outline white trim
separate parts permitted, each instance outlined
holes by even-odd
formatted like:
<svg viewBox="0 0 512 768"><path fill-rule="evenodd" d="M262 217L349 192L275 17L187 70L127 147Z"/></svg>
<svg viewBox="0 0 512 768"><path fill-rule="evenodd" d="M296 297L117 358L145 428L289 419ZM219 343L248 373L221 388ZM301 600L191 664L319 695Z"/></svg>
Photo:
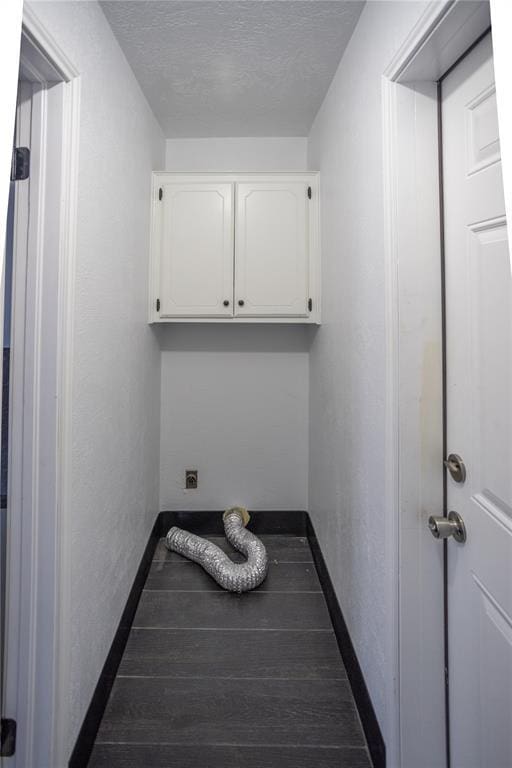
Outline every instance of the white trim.
<svg viewBox="0 0 512 768"><path fill-rule="evenodd" d="M76 70L42 26L31 8L24 8L22 72L37 84L33 87L33 125L40 127L32 139L33 174L31 178L30 242L26 250L28 282L25 289L21 272L13 299L17 316L18 342L14 342L17 372L23 381L23 397L14 391L11 440L12 482L18 490L17 507L20 517L12 527L10 545L10 597L9 662L11 669L9 706L16 709L8 714L18 719L18 749L9 764L23 768L37 768L41 765L65 768L69 755L70 603L70 540L68 527L71 472L71 430L74 288L79 129L80 81Z"/></svg>
<svg viewBox="0 0 512 768"><path fill-rule="evenodd" d="M421 81L437 81L459 57L490 25L490 13L488 0L435 0L429 4L392 59L383 75L393 82L410 83Z"/></svg>
<svg viewBox="0 0 512 768"><path fill-rule="evenodd" d="M68 83L80 75L71 61L42 24L31 6L25 4L23 11L23 18L22 22L24 35L38 51L55 73L56 80Z"/></svg>
<svg viewBox="0 0 512 768"><path fill-rule="evenodd" d="M27 705L21 689L29 686L22 686L19 679L22 673L28 674L28 664L21 670L18 656L21 640L24 636L22 622L22 608L20 598L23 589L22 580L30 575L31 556L29 556L29 568L23 572L19 550L19 542L23 536L21 508L23 497L23 482L21 440L12 440L14 432L19 433L23 427L22 405L23 401L23 368L19 361L24 357L25 274L26 256L28 248L27 229L23 225L27 219L32 197L32 186L20 185L15 194L15 217L13 241L12 307L11 340L10 385L11 399L9 417L10 446L8 475L9 487L7 508L6 621L5 650L5 713L12 717ZM20 88L23 97L17 107L16 142L29 143L32 120L31 86L27 84ZM30 539L26 539L25 548L31 554ZM34 117L34 131L38 126L38 119ZM14 301L17 295L21 297L22 301ZM17 510L17 514L10 514L11 509ZM12 429L14 425L22 425L16 430ZM16 397L16 393L21 393L21 397Z"/></svg>
<svg viewBox="0 0 512 768"><path fill-rule="evenodd" d="M444 765L443 723L438 720L445 706L442 679L442 565L432 569L430 581L426 578L421 557L435 558L441 549L429 551L425 519L442 499L442 467L441 372L439 194L437 159L436 81L489 25L488 3L444 0L430 3L383 73L382 91L384 191L386 231L386 482L386 549L390 570L389 591L393 625L387 642L392 674L387 695L390 718L386 728L388 764L396 768L432 768ZM427 396L422 389L422 355L428 346L432 375ZM427 423L425 434L416 425ZM426 621L423 626L412 624L419 619ZM415 268L407 270L413 260Z"/></svg>
<svg viewBox="0 0 512 768"><path fill-rule="evenodd" d="M433 0L429 4L400 46L384 71L384 77L393 82L400 81L406 71L416 57L455 3L455 0L443 0L439 2Z"/></svg>
<svg viewBox="0 0 512 768"><path fill-rule="evenodd" d="M74 318L77 210L78 190L80 114L80 81L78 76L69 82L65 96L67 103L64 109L63 144L64 149L62 175L61 238L59 260L59 299L58 334L60 339L58 365L60 404L57 440L59 459L57 481L57 514L60 528L57 571L61 575L56 585L57 590L56 601L59 613L56 617L58 632L55 637L54 660L57 670L56 699L54 703L53 764L59 767L67 759L69 748L68 710L61 705L69 697L71 670L71 651L69 639L71 608L70 582L71 568L71 542L68 519L71 502L72 406L72 376L74 353Z"/></svg>
<svg viewBox="0 0 512 768"><path fill-rule="evenodd" d="M512 53L510 47L510 31L512 27L512 6L509 0L490 0L491 14L493 25L493 38L494 64L497 94L497 103L500 137L500 151L502 163L503 179L507 217L508 241L512 244L512 96L509 85L509 73L512 63ZM512 273L512 247L509 247L510 267Z"/></svg>
<svg viewBox="0 0 512 768"><path fill-rule="evenodd" d="M385 546L386 560L390 565L391 573L388 585L389 596L387 604L391 607L390 626L387 651L391 672L387 694L389 718L386 728L386 745L388 765L399 767L400 715L399 686L400 682L399 581L398 567L399 563L399 526L396 511L396 505L399 498L399 435L396 426L398 410L398 338L399 332L398 297L398 266L394 256L397 250L396 237L396 180L393 173L396 154L395 148L394 91L393 86L384 83L382 91L384 186L384 215L386 250L385 289L386 324L386 370L385 431L386 437L385 464L385 495L387 519Z"/></svg>

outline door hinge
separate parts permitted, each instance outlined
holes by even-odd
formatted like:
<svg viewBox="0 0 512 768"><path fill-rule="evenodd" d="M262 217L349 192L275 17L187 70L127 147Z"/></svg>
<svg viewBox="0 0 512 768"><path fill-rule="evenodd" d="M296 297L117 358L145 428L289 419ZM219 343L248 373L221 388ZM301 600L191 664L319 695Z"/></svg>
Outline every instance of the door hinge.
<svg viewBox="0 0 512 768"><path fill-rule="evenodd" d="M12 719L1 718L0 757L9 757L15 755L16 743L16 721Z"/></svg>
<svg viewBox="0 0 512 768"><path fill-rule="evenodd" d="M312 190L311 186L308 186L307 191L307 195L310 200L312 197Z"/></svg>
<svg viewBox="0 0 512 768"><path fill-rule="evenodd" d="M313 303L311 298L309 298L308 301L308 308L309 312L311 312L313 307Z"/></svg>
<svg viewBox="0 0 512 768"><path fill-rule="evenodd" d="M17 181L29 179L30 167L30 149L27 147L15 147L13 149L11 167L11 181Z"/></svg>
<svg viewBox="0 0 512 768"><path fill-rule="evenodd" d="M156 311L159 312L160 310L160 300L158 297L156 300Z"/></svg>
<svg viewBox="0 0 512 768"><path fill-rule="evenodd" d="M163 198L163 188L159 188L159 191L158 196L160 202Z"/></svg>

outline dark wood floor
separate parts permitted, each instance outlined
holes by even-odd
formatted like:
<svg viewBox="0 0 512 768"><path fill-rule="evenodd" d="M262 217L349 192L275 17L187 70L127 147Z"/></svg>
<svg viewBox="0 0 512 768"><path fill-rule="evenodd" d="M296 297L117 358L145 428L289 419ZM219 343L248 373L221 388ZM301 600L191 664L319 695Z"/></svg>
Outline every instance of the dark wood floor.
<svg viewBox="0 0 512 768"><path fill-rule="evenodd" d="M271 560L268 577L258 590L239 596L223 592L200 567L165 549L163 540L159 543L89 764L89 768L309 768L371 768L370 759L307 540L298 536L262 535ZM212 540L234 555L223 538L211 536Z"/></svg>

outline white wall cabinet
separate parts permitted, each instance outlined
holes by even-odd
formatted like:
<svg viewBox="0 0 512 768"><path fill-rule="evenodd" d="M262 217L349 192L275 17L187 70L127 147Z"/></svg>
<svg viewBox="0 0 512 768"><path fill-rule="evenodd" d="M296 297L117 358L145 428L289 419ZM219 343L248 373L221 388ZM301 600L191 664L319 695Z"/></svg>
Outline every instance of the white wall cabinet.
<svg viewBox="0 0 512 768"><path fill-rule="evenodd" d="M318 174L187 174L155 173L153 181L153 207L150 275L149 322L265 322L320 323L318 221Z"/></svg>
<svg viewBox="0 0 512 768"><path fill-rule="evenodd" d="M308 208L311 204L305 183L271 180L240 183L236 185L235 316L241 316L308 317L309 284L308 275L309 260L308 235Z"/></svg>
<svg viewBox="0 0 512 768"><path fill-rule="evenodd" d="M161 240L159 312L161 318L177 316L183 317L194 316L230 316L232 312L232 301L227 306L224 301L232 296L233 284L233 185L228 183L162 183L158 206L161 210Z"/></svg>

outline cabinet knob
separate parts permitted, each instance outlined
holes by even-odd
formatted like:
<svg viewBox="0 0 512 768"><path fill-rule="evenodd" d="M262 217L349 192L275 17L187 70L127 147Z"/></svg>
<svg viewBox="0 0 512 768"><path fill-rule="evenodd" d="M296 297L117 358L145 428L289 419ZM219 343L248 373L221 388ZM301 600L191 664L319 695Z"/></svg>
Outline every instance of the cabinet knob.
<svg viewBox="0 0 512 768"><path fill-rule="evenodd" d="M245 301L241 299L239 300L238 301L238 305L241 307L243 307L245 302L243 302Z"/></svg>
<svg viewBox="0 0 512 768"><path fill-rule="evenodd" d="M224 306L227 307L229 306L229 300L224 300L223 303Z"/></svg>

